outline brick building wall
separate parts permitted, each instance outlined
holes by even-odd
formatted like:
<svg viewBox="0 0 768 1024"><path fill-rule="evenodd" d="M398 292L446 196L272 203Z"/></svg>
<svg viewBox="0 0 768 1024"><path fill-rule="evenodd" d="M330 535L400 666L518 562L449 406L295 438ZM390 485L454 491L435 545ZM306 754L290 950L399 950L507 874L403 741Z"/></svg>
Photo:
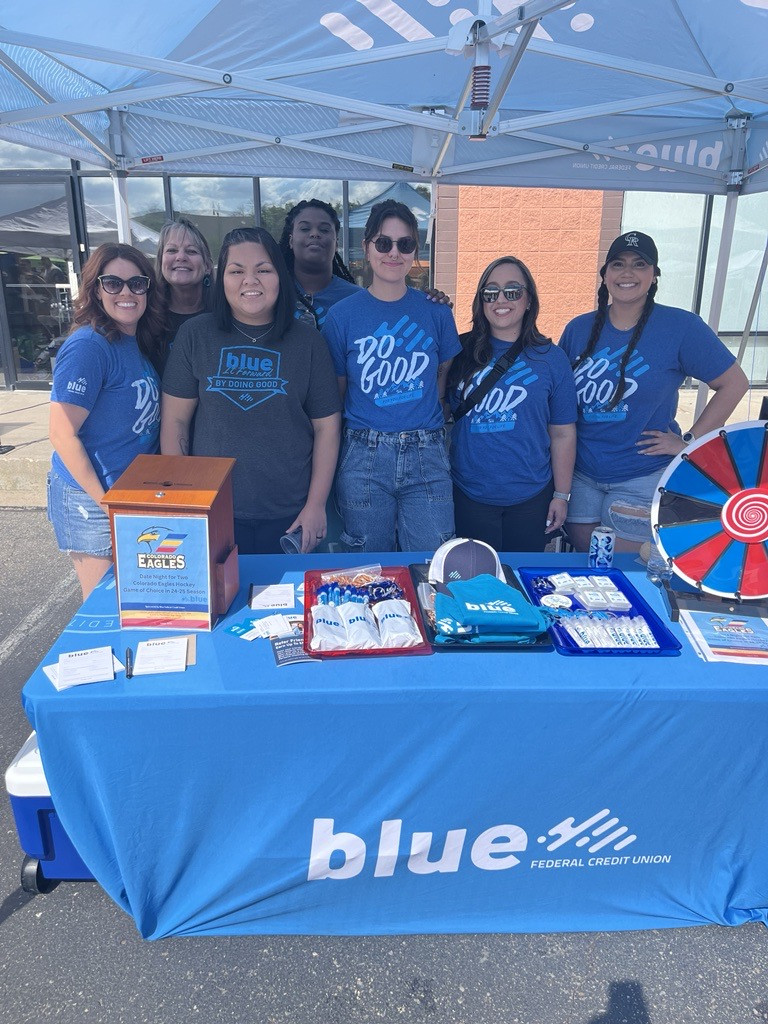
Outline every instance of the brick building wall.
<svg viewBox="0 0 768 1024"><path fill-rule="evenodd" d="M482 270L494 259L502 255L515 255L529 267L539 290L541 309L539 328L557 341L566 323L575 315L595 308L600 260L620 230L623 193L605 193L591 190L539 189L477 186L438 186L435 244L435 285L454 297L454 308L460 332L469 329L472 299Z"/></svg>

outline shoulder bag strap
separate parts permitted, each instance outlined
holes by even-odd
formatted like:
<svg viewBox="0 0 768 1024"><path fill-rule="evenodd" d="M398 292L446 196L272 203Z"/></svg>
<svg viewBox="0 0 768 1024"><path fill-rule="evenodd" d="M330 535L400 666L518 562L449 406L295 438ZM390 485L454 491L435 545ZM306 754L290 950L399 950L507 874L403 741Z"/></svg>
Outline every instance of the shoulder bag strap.
<svg viewBox="0 0 768 1024"><path fill-rule="evenodd" d="M452 415L455 423L484 398L499 379L515 362L523 348L523 343L519 339L511 347L498 358L490 372L471 393L462 400Z"/></svg>

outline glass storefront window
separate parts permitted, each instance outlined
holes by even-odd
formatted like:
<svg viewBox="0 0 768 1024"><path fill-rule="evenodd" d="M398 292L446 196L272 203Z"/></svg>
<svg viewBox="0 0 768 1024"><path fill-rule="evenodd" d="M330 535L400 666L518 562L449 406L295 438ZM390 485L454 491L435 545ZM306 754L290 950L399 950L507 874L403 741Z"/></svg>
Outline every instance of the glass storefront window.
<svg viewBox="0 0 768 1024"><path fill-rule="evenodd" d="M172 177L171 182L171 193L174 216L186 216L196 224L208 242L214 261L216 261L224 236L235 227L254 226L253 179L247 178L196 177Z"/></svg>
<svg viewBox="0 0 768 1024"><path fill-rule="evenodd" d="M284 178L261 178L260 182L261 204L261 224L279 241L283 228L287 212L295 205L301 201L314 198L330 204L337 211L340 221L343 221L343 198L342 183L337 181L314 179L308 180ZM341 238L338 246L341 248Z"/></svg>
<svg viewBox="0 0 768 1024"><path fill-rule="evenodd" d="M68 198L64 182L30 183L4 183L0 195L0 274L10 344L0 344L3 384L13 380L44 383L50 379L51 358L57 341L69 331L74 279Z"/></svg>
<svg viewBox="0 0 768 1024"><path fill-rule="evenodd" d="M159 232L166 219L163 184L162 179L155 177L129 177L126 182L127 188L127 198L131 219L132 244L152 258L156 255L159 239Z"/></svg>
<svg viewBox="0 0 768 1024"><path fill-rule="evenodd" d="M652 236L657 244L661 272L657 297L660 303L690 310L693 304L699 244L705 200L703 196L673 193L629 192L625 194L622 218L622 232L633 229L642 231Z"/></svg>
<svg viewBox="0 0 768 1024"><path fill-rule="evenodd" d="M157 222L161 226L165 219L162 180L157 178L127 178L126 189L131 219L131 243L151 258L156 254L159 237L159 227L153 227ZM115 213L114 186L110 176L82 176L82 184L88 245L91 252L101 244L119 242Z"/></svg>

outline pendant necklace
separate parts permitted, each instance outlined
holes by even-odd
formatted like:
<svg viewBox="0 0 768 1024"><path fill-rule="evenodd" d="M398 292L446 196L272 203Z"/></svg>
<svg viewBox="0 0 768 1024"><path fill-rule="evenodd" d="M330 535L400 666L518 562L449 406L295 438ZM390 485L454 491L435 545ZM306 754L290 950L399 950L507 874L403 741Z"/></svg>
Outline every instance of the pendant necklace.
<svg viewBox="0 0 768 1024"><path fill-rule="evenodd" d="M253 336L240 328L233 320L232 325L238 332L252 342L255 342L265 337L273 330L274 324L270 324L267 329L261 332L260 334Z"/></svg>

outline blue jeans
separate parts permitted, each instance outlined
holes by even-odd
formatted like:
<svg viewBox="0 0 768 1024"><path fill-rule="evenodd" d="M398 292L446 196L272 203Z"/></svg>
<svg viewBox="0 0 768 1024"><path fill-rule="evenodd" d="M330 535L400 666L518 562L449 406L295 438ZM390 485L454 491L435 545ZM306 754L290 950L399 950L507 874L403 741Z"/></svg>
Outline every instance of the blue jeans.
<svg viewBox="0 0 768 1024"><path fill-rule="evenodd" d="M337 478L337 498L344 524L342 543L350 550L358 552L396 551L396 542L402 551L432 551L454 536L454 516L450 468L446 449L444 428L430 431L419 430L393 433L370 430L345 429Z"/></svg>

